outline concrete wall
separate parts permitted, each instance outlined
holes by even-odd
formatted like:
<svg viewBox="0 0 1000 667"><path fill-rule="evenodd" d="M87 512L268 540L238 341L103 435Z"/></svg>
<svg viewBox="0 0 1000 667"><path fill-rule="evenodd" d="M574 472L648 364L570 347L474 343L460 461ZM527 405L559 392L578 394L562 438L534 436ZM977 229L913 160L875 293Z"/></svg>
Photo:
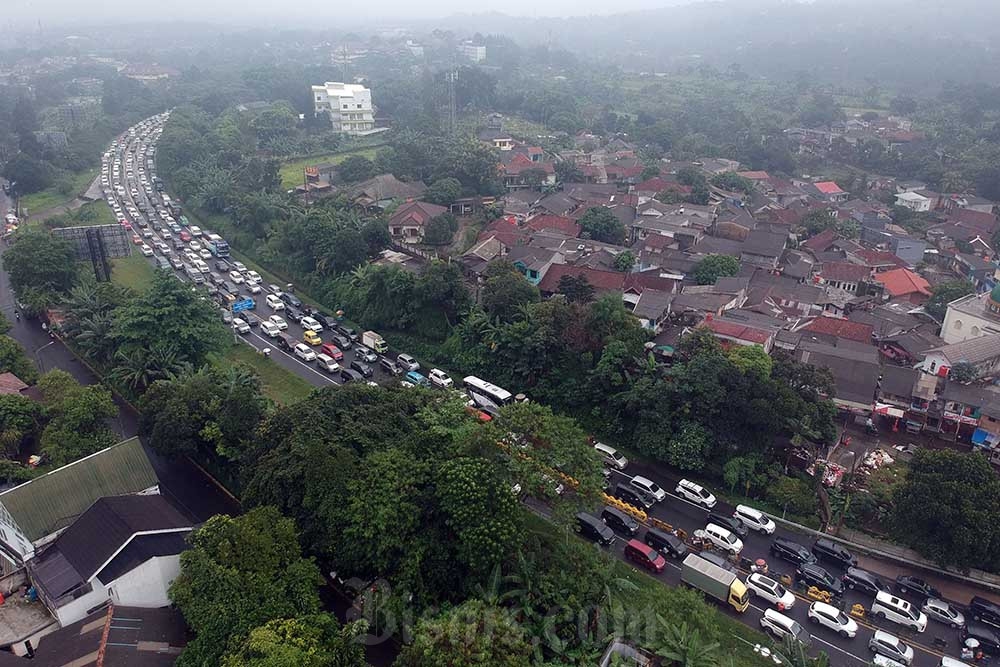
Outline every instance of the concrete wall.
<svg viewBox="0 0 1000 667"><path fill-rule="evenodd" d="M52 611L59 622L60 626L64 627L80 620L87 616L87 610L99 606L108 599L108 593L102 584L95 579L92 583L92 591Z"/></svg>
<svg viewBox="0 0 1000 667"><path fill-rule="evenodd" d="M171 582L180 574L180 555L153 557L138 567L109 583L107 587L114 602L119 605L141 607L162 607L171 604L166 592Z"/></svg>

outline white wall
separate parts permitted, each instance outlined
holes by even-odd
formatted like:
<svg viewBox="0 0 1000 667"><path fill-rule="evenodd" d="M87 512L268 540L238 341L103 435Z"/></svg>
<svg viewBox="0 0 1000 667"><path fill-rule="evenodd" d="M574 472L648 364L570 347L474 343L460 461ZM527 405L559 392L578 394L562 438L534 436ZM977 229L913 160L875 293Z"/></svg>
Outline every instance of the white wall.
<svg viewBox="0 0 1000 667"><path fill-rule="evenodd" d="M108 583L107 587L115 604L140 607L161 607L170 605L167 591L171 582L180 574L180 555L153 557L141 565L113 581Z"/></svg>
<svg viewBox="0 0 1000 667"><path fill-rule="evenodd" d="M72 624L84 618L87 614L87 610L97 606L101 604L108 599L107 591L99 581L95 580L92 583L92 591L89 593L54 610L54 614L62 627Z"/></svg>

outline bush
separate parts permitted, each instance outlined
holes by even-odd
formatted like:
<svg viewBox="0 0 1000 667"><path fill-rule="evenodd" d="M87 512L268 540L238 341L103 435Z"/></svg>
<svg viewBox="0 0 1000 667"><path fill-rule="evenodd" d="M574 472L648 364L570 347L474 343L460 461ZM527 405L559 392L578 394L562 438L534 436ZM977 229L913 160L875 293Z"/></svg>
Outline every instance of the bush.
<svg viewBox="0 0 1000 667"><path fill-rule="evenodd" d="M768 488L767 497L772 502L793 514L805 517L813 516L817 510L817 499L810 485L804 480L793 477L781 477Z"/></svg>

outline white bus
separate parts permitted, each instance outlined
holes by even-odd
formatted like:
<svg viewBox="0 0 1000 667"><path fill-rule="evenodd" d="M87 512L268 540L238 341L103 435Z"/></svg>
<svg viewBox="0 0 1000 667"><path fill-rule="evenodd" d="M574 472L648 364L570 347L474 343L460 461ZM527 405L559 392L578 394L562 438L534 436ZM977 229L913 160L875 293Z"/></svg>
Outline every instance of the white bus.
<svg viewBox="0 0 1000 667"><path fill-rule="evenodd" d="M514 399L513 395L505 389L482 380L474 376L464 377L463 384L470 398L481 408L486 408L495 410L508 404Z"/></svg>

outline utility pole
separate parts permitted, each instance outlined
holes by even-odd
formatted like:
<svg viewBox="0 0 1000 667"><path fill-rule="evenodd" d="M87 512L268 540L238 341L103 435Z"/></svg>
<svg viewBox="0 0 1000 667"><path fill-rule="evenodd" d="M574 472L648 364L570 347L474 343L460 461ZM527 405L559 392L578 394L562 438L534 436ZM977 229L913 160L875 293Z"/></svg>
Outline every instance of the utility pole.
<svg viewBox="0 0 1000 667"><path fill-rule="evenodd" d="M453 136L457 131L457 120L456 83L458 76L458 70L454 69L446 74L449 90L449 133Z"/></svg>
<svg viewBox="0 0 1000 667"><path fill-rule="evenodd" d="M342 52L343 74L345 84L351 83L349 76L349 72L348 51L346 43L342 45Z"/></svg>

